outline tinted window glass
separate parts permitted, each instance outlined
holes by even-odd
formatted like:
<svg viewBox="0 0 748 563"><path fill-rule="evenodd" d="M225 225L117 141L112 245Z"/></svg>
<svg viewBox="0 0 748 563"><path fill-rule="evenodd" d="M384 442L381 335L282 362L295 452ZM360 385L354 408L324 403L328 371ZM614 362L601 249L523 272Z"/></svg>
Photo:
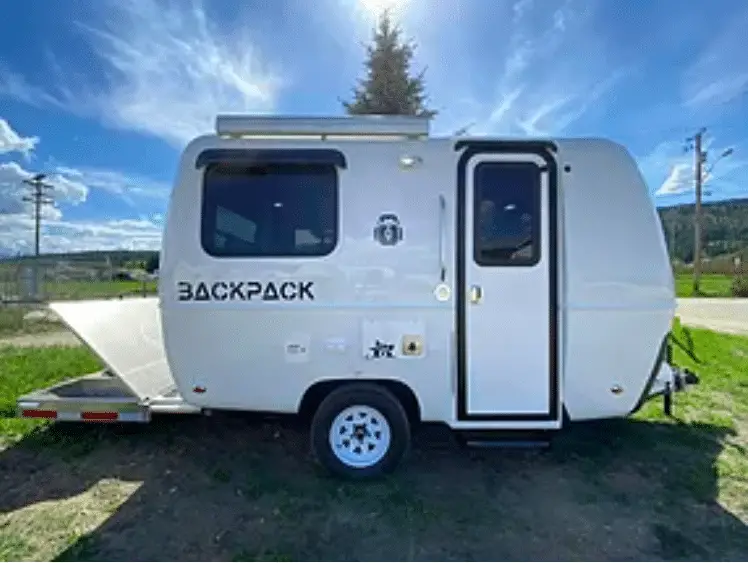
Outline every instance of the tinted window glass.
<svg viewBox="0 0 748 563"><path fill-rule="evenodd" d="M476 168L474 174L474 259L479 265L490 266L532 265L538 262L540 249L540 169L534 163L481 163Z"/></svg>
<svg viewBox="0 0 748 563"><path fill-rule="evenodd" d="M205 172L203 194L201 239L204 250L214 256L235 257L273 256L278 257L301 256L321 256L331 253L337 241L337 169L330 165L274 165L262 166L210 165Z"/></svg>

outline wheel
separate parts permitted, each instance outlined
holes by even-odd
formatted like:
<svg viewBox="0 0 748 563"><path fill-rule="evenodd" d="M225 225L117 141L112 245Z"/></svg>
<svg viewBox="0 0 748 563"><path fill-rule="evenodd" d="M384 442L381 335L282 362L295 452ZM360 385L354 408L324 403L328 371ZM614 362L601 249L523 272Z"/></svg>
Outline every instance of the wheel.
<svg viewBox="0 0 748 563"><path fill-rule="evenodd" d="M318 462L331 473L342 478L358 480L375 478L393 471L398 465L409 449L411 437L408 417L400 401L384 387L374 384L353 383L343 386L331 392L320 404L313 418L311 428L311 447Z"/></svg>

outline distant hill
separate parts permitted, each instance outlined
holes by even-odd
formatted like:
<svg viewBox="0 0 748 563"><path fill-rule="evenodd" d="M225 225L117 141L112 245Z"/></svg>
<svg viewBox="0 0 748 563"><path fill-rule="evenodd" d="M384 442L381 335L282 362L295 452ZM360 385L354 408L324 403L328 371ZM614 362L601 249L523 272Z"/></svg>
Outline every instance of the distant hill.
<svg viewBox="0 0 748 563"><path fill-rule="evenodd" d="M742 198L702 204L702 231L704 239L704 256L708 258L726 254L731 254L748 249L748 198ZM694 204L658 208L671 257L686 263L692 263L694 248Z"/></svg>

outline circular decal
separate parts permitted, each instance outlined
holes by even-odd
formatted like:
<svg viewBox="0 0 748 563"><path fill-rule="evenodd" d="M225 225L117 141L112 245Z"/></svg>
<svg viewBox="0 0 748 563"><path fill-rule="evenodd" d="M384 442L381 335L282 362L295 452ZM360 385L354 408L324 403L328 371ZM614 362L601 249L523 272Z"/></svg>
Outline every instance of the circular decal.
<svg viewBox="0 0 748 563"><path fill-rule="evenodd" d="M375 226L373 231L374 235L374 239L384 246L393 246L398 244L403 238L403 229L397 215L393 213L385 213L380 215Z"/></svg>

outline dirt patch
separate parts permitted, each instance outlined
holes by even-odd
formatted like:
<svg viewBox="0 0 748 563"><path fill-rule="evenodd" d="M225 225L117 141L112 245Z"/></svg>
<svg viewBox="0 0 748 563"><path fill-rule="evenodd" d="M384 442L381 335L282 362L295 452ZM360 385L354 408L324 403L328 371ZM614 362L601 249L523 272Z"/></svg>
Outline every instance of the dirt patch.
<svg viewBox="0 0 748 563"><path fill-rule="evenodd" d="M43 332L32 334L19 335L0 339L0 348L9 346L14 347L39 347L62 346L78 346L82 345L81 341L72 332L65 330L57 330L55 331Z"/></svg>
<svg viewBox="0 0 748 563"><path fill-rule="evenodd" d="M719 503L713 465L721 447L718 430L699 429L704 438L696 459L664 445L683 429L670 425L619 420L570 430L547 451L465 450L457 447L446 430L429 426L420 431L407 464L391 479L363 485L339 482L321 474L309 457L307 434L293 422L259 420L255 417L218 415L214 417L158 418L148 427L104 427L56 426L0 453L0 547L5 540L7 554L22 558L125 560L376 560L741 559L748 557L748 534L744 523ZM704 477L702 499L686 493L690 472Z"/></svg>

